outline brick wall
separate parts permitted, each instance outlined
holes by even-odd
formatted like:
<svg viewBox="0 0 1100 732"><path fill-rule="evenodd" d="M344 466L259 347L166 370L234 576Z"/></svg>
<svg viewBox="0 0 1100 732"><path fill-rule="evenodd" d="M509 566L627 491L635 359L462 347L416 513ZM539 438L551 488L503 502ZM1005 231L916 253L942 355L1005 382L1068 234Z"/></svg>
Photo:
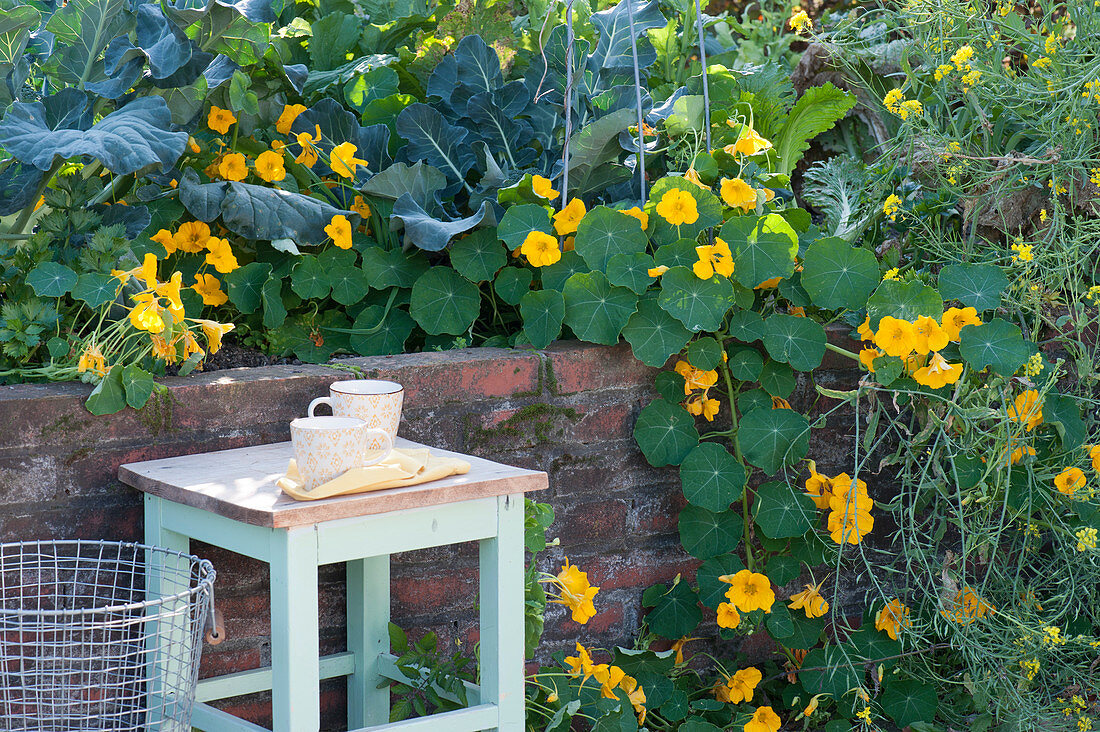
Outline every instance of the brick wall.
<svg viewBox="0 0 1100 732"><path fill-rule="evenodd" d="M401 435L425 443L550 473L550 489L532 497L553 504L558 517L551 533L562 541L550 556L557 562L567 553L601 588L597 617L582 630L586 642L605 647L629 642L641 616L640 598L643 588L693 571L695 564L680 548L675 518L682 500L675 470L649 467L633 442L632 431L637 412L652 398L653 371L634 360L627 347L599 347L563 342L540 352L485 349L352 359L340 363L362 368L367 375L400 381L407 390ZM169 393L142 411L93 418L81 405L90 388L82 384L0 386L0 541L46 538L92 538L139 540L143 535L139 494L116 481L116 468L121 463L287 440L289 420L303 414L309 401L346 374L328 367L303 365L230 370L165 381ZM445 647L471 647L476 640L476 547L463 545L395 556L393 568L393 620L417 633L430 628L439 634ZM193 551L212 560L218 571L217 601L227 620L228 640L204 653L202 675L214 675L264 665L269 662L266 568L257 562L198 544ZM321 641L323 653L344 650L344 567L336 565L321 570ZM842 465L851 417L815 434L812 452L822 466ZM550 606L541 656L573 644L579 632L560 606ZM324 684L324 729L343 729L343 681L335 680ZM233 711L264 725L270 722L269 699L257 695L232 701ZM816 376L830 386L842 387L853 374L825 371ZM799 383L800 402L815 398L811 384Z"/></svg>

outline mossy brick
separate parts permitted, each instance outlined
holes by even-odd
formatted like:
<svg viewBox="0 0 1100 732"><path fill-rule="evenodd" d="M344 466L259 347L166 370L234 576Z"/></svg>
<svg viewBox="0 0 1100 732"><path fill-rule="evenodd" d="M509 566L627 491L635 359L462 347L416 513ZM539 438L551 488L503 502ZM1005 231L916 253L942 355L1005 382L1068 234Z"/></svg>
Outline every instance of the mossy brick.
<svg viewBox="0 0 1100 732"><path fill-rule="evenodd" d="M550 361L555 379L555 391L562 395L627 387L638 384L652 384L658 370L646 366L634 358L629 346L625 344L603 348L594 348L569 342L554 343L543 351Z"/></svg>

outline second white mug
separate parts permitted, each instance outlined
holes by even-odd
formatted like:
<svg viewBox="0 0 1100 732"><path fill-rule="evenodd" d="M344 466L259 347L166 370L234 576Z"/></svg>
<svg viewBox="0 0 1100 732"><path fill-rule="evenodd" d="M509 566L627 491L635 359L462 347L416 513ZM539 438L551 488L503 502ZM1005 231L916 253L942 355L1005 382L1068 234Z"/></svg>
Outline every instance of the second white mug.
<svg viewBox="0 0 1100 732"><path fill-rule="evenodd" d="M330 396L316 398L309 404L308 415L313 417L318 406L326 404L331 408L334 416L351 417L363 420L372 431L368 437L367 446L368 451L384 450L388 453L398 432L403 403L404 390L400 384L392 381L363 379L340 381L330 384Z"/></svg>

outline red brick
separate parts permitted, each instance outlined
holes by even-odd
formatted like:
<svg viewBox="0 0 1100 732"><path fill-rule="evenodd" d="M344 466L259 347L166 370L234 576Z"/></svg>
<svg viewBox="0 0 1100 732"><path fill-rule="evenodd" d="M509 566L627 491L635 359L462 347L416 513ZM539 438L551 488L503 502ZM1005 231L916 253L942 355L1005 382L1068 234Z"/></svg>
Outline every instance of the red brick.
<svg viewBox="0 0 1100 732"><path fill-rule="evenodd" d="M567 550L573 547L582 547L590 542L604 540L613 537L618 541L626 538L628 505L625 500L614 499L570 506L567 511L560 511L554 528L560 535L569 537L569 544L564 546Z"/></svg>
<svg viewBox="0 0 1100 732"><path fill-rule="evenodd" d="M565 394L594 391L610 388L635 387L651 387L658 370L646 366L636 359L627 344L610 347L604 347L568 342L552 344L544 353L549 357L558 393Z"/></svg>

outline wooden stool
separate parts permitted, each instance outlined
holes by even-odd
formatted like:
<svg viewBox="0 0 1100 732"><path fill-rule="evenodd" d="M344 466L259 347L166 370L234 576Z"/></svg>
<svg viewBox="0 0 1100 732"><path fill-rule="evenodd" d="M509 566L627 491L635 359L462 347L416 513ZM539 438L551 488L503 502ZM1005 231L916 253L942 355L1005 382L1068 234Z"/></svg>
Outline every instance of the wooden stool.
<svg viewBox="0 0 1100 732"><path fill-rule="evenodd" d="M319 728L319 680L348 676L348 725L350 730L475 732L481 730L518 732L524 728L524 492L547 487L547 475L432 448L436 454L460 457L472 464L469 473L420 485L302 503L284 496L275 483L284 473L293 451L289 442L122 465L119 480L145 492L145 541L150 544L188 553L191 538L266 562L270 567L272 666L200 680L192 725L206 732L254 732L264 729L205 704L210 701L271 689L275 732L316 732ZM406 681L389 653L390 554L477 540L480 547L480 687L470 689L470 708L389 724L389 679ZM347 562L348 652L323 657L319 655L318 566L338 562ZM424 447L398 437L397 447Z"/></svg>

